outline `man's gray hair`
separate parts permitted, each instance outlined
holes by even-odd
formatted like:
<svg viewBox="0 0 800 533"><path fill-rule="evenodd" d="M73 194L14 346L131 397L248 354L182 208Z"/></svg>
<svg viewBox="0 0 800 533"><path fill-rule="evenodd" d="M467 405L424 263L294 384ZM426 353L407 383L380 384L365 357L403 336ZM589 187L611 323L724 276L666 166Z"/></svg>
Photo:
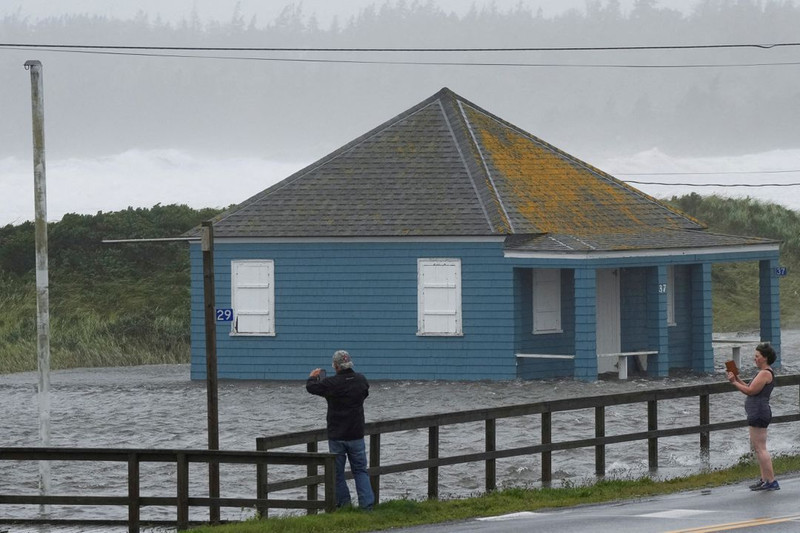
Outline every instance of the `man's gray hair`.
<svg viewBox="0 0 800 533"><path fill-rule="evenodd" d="M334 353L333 358L333 362L334 366L342 370L346 369L350 369L354 366L350 356L348 352L343 350L339 350Z"/></svg>

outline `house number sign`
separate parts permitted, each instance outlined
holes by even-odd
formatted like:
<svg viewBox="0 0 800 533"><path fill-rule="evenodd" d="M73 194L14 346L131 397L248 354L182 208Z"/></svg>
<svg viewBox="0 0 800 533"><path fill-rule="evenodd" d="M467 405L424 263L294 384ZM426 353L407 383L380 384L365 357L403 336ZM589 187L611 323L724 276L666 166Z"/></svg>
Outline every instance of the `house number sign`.
<svg viewBox="0 0 800 533"><path fill-rule="evenodd" d="M233 320L233 310L230 308L216 308L216 320L219 322L229 322Z"/></svg>
<svg viewBox="0 0 800 533"><path fill-rule="evenodd" d="M788 272L788 268L784 266L780 266L775 268L775 272L778 277L782 277L786 276Z"/></svg>

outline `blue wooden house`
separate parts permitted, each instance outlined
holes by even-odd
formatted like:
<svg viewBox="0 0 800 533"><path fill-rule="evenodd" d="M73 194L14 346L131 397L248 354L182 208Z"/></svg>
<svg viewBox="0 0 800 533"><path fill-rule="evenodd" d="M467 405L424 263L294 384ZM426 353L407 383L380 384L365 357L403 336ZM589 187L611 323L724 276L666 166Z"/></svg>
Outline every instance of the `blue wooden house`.
<svg viewBox="0 0 800 533"><path fill-rule="evenodd" d="M503 380L561 377L594 380L603 373L623 374L634 369L652 376L666 376L673 368L705 373L713 370L711 268L716 262L759 262L761 337L780 347L777 265L780 243L759 238L708 233L703 224L505 121L446 88L214 219L216 305L233 309L233 321L217 324L218 370L221 379L303 380L312 367L329 367L333 351L346 348L353 356L357 368L373 379ZM191 245L192 278L192 379L205 379L202 267L200 244Z"/></svg>

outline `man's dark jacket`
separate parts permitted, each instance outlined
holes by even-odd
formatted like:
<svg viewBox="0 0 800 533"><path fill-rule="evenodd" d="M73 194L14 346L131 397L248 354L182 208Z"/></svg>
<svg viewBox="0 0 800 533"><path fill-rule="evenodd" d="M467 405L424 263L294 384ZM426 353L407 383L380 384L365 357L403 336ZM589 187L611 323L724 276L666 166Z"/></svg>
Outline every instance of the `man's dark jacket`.
<svg viewBox="0 0 800 533"><path fill-rule="evenodd" d="M324 397L328 402L327 421L328 438L334 440L356 440L364 437L364 427L365 421L363 403L369 393L369 385L365 376L350 369L345 369L332 376L321 380L317 377L308 377L306 388L309 393Z"/></svg>

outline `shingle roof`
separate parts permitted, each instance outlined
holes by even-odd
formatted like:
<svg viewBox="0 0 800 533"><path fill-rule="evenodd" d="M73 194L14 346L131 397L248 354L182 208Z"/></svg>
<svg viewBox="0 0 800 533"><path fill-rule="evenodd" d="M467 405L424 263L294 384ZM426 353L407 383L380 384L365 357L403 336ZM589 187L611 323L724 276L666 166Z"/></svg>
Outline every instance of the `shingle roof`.
<svg viewBox="0 0 800 533"><path fill-rule="evenodd" d="M703 224L499 118L445 88L439 92L314 163L220 215L214 223L216 237L347 237L539 235L516 243L528 250L579 249L612 249L697 246L697 233L706 246L754 243L753 239L725 236L724 240L702 231Z"/></svg>

